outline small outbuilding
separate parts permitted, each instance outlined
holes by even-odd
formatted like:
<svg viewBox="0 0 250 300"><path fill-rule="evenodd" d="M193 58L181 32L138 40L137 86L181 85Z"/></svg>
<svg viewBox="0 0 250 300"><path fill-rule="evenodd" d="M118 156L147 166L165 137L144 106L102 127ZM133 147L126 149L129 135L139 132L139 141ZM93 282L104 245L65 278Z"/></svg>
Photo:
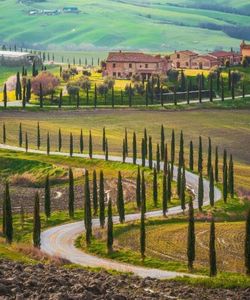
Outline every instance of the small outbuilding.
<svg viewBox="0 0 250 300"><path fill-rule="evenodd" d="M33 62L37 62L35 63L39 64L41 63L41 60L39 56L38 55L27 52L6 51L5 51L0 51L0 65L5 66L25 66L33 64Z"/></svg>

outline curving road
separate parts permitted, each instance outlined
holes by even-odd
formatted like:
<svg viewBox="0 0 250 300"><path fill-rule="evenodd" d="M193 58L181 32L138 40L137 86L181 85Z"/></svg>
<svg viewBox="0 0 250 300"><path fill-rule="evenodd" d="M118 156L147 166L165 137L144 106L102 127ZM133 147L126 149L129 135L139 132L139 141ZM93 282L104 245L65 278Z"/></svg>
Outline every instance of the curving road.
<svg viewBox="0 0 250 300"><path fill-rule="evenodd" d="M84 232L84 223L82 220L81 222L77 222L58 226L48 229L41 234L41 249L48 254L61 257L80 265L90 267L99 267L124 272L130 272L142 277L150 277L162 279L167 278L173 278L177 276L196 276L191 274L140 267L111 260L98 257L85 253L74 246L75 239ZM195 194L194 207L198 207L197 199L198 187L198 176L186 170L186 180L187 186ZM204 205L209 205L209 182L204 178ZM25 149L13 146L0 144L0 149L12 150L25 152ZM167 215L173 215L183 212L180 206L169 208ZM131 221L140 219L140 213L126 215L126 221ZM148 212L146 214L147 217L155 217L162 216L162 210L158 211ZM221 191L215 186L215 201L221 200ZM109 160L121 162L123 158L116 156L109 156ZM32 149L27 152L41 154L46 154L46 151ZM51 155L69 156L69 153L50 152ZM97 218L92 220L93 227L99 227L99 221ZM105 159L104 155L93 155L93 159ZM75 153L74 156L79 157L88 158L88 154L79 154ZM114 216L113 218L114 224L119 222L118 216ZM132 163L132 158L127 158L126 163ZM176 180L177 170L175 166L174 171L174 177ZM141 164L141 160L137 158L137 164ZM163 163L161 163L161 169L163 169Z"/></svg>

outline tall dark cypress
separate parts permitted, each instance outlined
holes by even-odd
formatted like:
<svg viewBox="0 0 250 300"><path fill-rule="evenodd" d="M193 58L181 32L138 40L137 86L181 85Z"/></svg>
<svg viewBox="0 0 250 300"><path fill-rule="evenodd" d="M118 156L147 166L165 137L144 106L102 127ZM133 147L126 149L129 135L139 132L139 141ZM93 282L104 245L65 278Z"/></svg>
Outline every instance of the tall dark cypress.
<svg viewBox="0 0 250 300"><path fill-rule="evenodd" d="M74 218L74 202L75 198L74 191L74 180L72 168L69 168L69 191L68 206L69 216L70 218Z"/></svg>
<svg viewBox="0 0 250 300"><path fill-rule="evenodd" d="M146 212L146 187L145 178L144 171L143 169L141 176L141 203L143 203L143 207L142 205L141 210L145 210L143 211Z"/></svg>
<svg viewBox="0 0 250 300"><path fill-rule="evenodd" d="M69 148L70 157L74 156L73 155L73 150L74 152L73 145L73 136L71 132L70 135L70 142L69 146L70 150Z"/></svg>
<svg viewBox="0 0 250 300"><path fill-rule="evenodd" d="M158 205L158 186L157 173L156 168L154 168L153 177L153 196L154 206L157 207Z"/></svg>
<svg viewBox="0 0 250 300"><path fill-rule="evenodd" d="M156 157L156 165L157 171L159 174L160 170L160 148L158 143L157 142Z"/></svg>
<svg viewBox="0 0 250 300"><path fill-rule="evenodd" d="M163 216L166 216L168 204L167 202L168 198L167 183L167 178L165 174L163 174L162 187L162 202Z"/></svg>
<svg viewBox="0 0 250 300"><path fill-rule="evenodd" d="M188 266L189 271L192 272L193 270L193 264L195 260L195 226L194 213L192 197L190 197L189 202L189 210L188 225L188 229L187 248Z"/></svg>
<svg viewBox="0 0 250 300"><path fill-rule="evenodd" d="M140 229L140 246L141 258L143 262L145 258L146 242L146 238L145 221L145 210L146 212L145 205L145 200L143 197L141 205L141 212Z"/></svg>
<svg viewBox="0 0 250 300"><path fill-rule="evenodd" d="M117 191L117 211L118 209L120 223L123 223L125 220L125 215L124 198L123 193L122 178L120 170L118 173Z"/></svg>
<svg viewBox="0 0 250 300"><path fill-rule="evenodd" d="M20 122L19 127L19 147L22 147L23 140L22 125Z"/></svg>
<svg viewBox="0 0 250 300"><path fill-rule="evenodd" d="M169 203L171 202L172 192L172 183L171 170L169 166L168 168L167 183L168 199Z"/></svg>
<svg viewBox="0 0 250 300"><path fill-rule="evenodd" d="M144 138L142 138L141 145L141 161L142 167L145 167L145 159L146 161L145 152L145 142Z"/></svg>
<svg viewBox="0 0 250 300"><path fill-rule="evenodd" d="M212 163L212 150L211 139L209 136L208 141L208 149L207 164L207 176L211 175L210 174L210 170Z"/></svg>
<svg viewBox="0 0 250 300"><path fill-rule="evenodd" d="M79 143L80 149L80 153L82 154L84 149L84 145L83 132L81 128L80 135Z"/></svg>
<svg viewBox="0 0 250 300"><path fill-rule="evenodd" d="M62 106L62 100L63 92L61 89L60 91L58 103L58 107L61 108Z"/></svg>
<svg viewBox="0 0 250 300"><path fill-rule="evenodd" d="M51 154L50 153L50 136L48 131L47 136L47 155Z"/></svg>
<svg viewBox="0 0 250 300"><path fill-rule="evenodd" d="M136 164L137 158L137 148L136 135L134 131L133 136L133 164Z"/></svg>
<svg viewBox="0 0 250 300"><path fill-rule="evenodd" d="M246 219L245 232L245 252L244 250L245 258L245 263L246 273L249 277L250 275L250 208L247 213Z"/></svg>
<svg viewBox="0 0 250 300"><path fill-rule="evenodd" d="M33 219L33 246L37 248L40 248L41 240L40 235L41 237L41 228L40 211L40 204L38 191L35 196L34 208Z"/></svg>
<svg viewBox="0 0 250 300"><path fill-rule="evenodd" d="M7 103L8 99L7 94L7 86L5 82L3 92L3 96L4 108L7 108Z"/></svg>
<svg viewBox="0 0 250 300"><path fill-rule="evenodd" d="M28 136L27 132L25 132L25 149L27 153L28 151L29 145Z"/></svg>
<svg viewBox="0 0 250 300"><path fill-rule="evenodd" d="M217 274L217 270L216 253L216 248L215 243L216 239L215 234L215 226L214 219L212 218L210 226L210 233L209 248L209 252L210 270L210 277L216 276Z"/></svg>
<svg viewBox="0 0 250 300"><path fill-rule="evenodd" d="M164 160L165 148L165 134L163 124L161 127L161 142L160 146L161 150L161 160Z"/></svg>
<svg viewBox="0 0 250 300"><path fill-rule="evenodd" d="M199 139L199 143L198 156L198 172L201 173L203 169L203 161L202 146L202 139L200 135Z"/></svg>
<svg viewBox="0 0 250 300"><path fill-rule="evenodd" d="M109 152L108 141L106 137L105 148L105 160L108 161L109 159Z"/></svg>
<svg viewBox="0 0 250 300"><path fill-rule="evenodd" d="M178 166L177 175L177 193L179 198L180 198L181 192L181 188L182 172L182 167L180 166Z"/></svg>
<svg viewBox="0 0 250 300"><path fill-rule="evenodd" d="M40 125L38 121L37 126L37 148L39 151L41 144L41 140L40 129Z"/></svg>
<svg viewBox="0 0 250 300"><path fill-rule="evenodd" d="M123 139L122 152L122 160L124 164L126 160L126 152L125 139Z"/></svg>
<svg viewBox="0 0 250 300"><path fill-rule="evenodd" d="M168 151L167 142L165 145L164 161L163 170L165 175L167 176L168 168Z"/></svg>
<svg viewBox="0 0 250 300"><path fill-rule="evenodd" d="M225 97L224 96L224 80L222 76L221 77L221 99L223 102Z"/></svg>
<svg viewBox="0 0 250 300"><path fill-rule="evenodd" d="M3 124L3 128L2 126L3 132L3 144L6 144L7 136L6 130L6 126L4 122Z"/></svg>
<svg viewBox="0 0 250 300"><path fill-rule="evenodd" d="M93 154L93 149L92 138L92 134L90 130L89 132L89 156L92 160Z"/></svg>
<svg viewBox="0 0 250 300"><path fill-rule="evenodd" d="M171 143L171 178L173 178L174 163L175 161L175 133L173 128L172 132Z"/></svg>
<svg viewBox="0 0 250 300"><path fill-rule="evenodd" d="M209 194L210 204L213 208L214 204L214 179L213 168L211 165L210 169L209 180Z"/></svg>
<svg viewBox="0 0 250 300"><path fill-rule="evenodd" d="M141 182L140 167L138 166L137 174L136 185L136 200L137 208L139 209L141 206Z"/></svg>
<svg viewBox="0 0 250 300"><path fill-rule="evenodd" d="M102 143L102 151L105 152L106 148L106 130L104 126L103 128Z"/></svg>
<svg viewBox="0 0 250 300"><path fill-rule="evenodd" d="M223 199L225 203L227 202L228 192L228 173L227 158L227 154L226 150L224 150L223 163Z"/></svg>
<svg viewBox="0 0 250 300"><path fill-rule="evenodd" d="M232 155L230 155L229 165L228 172L228 191L230 194L231 198L234 198L234 167Z"/></svg>
<svg viewBox="0 0 250 300"><path fill-rule="evenodd" d="M183 131L181 131L180 137L180 141L179 156L179 166L182 168L184 164L184 144Z"/></svg>
<svg viewBox="0 0 250 300"><path fill-rule="evenodd" d="M125 147L126 157L128 154L128 137L127 130L125 127L125 136L124 134Z"/></svg>
<svg viewBox="0 0 250 300"><path fill-rule="evenodd" d="M199 173L199 177L198 190L198 207L201 212L202 210L204 195L204 191L203 178L202 173Z"/></svg>
<svg viewBox="0 0 250 300"><path fill-rule="evenodd" d="M45 214L47 221L50 218L51 214L51 199L50 184L49 175L47 175L45 181L45 186L44 203L44 208Z"/></svg>
<svg viewBox="0 0 250 300"><path fill-rule="evenodd" d="M147 130L148 129L144 128L144 143L145 147L144 148L145 154L145 158L147 158L148 154L148 139Z"/></svg>
<svg viewBox="0 0 250 300"><path fill-rule="evenodd" d="M113 200L109 199L108 204L108 210L107 227L107 250L108 254L112 254L113 252L113 239L114 241L113 234L113 224L112 207L112 201Z"/></svg>
<svg viewBox="0 0 250 300"><path fill-rule="evenodd" d="M62 137L61 130L59 127L58 136L58 151L61 152L62 146Z"/></svg>
<svg viewBox="0 0 250 300"><path fill-rule="evenodd" d="M218 154L218 146L216 146L215 151L215 164L214 177L216 182L220 181L219 180L219 172L218 159L219 161Z"/></svg>
<svg viewBox="0 0 250 300"><path fill-rule="evenodd" d="M93 207L94 213L93 211L94 216L96 216L98 212L98 196L97 179L96 170L94 170L93 173L93 188L92 197L93 203Z"/></svg>
<svg viewBox="0 0 250 300"><path fill-rule="evenodd" d="M6 182L5 187L4 199L5 209L4 208L5 214L5 230L4 235L6 239L6 242L10 244L13 240L13 226L12 211L10 195L9 190L9 184L10 183Z"/></svg>
<svg viewBox="0 0 250 300"><path fill-rule="evenodd" d="M152 169L153 165L153 155L152 142L152 138L153 137L149 136L148 149L148 164L150 169Z"/></svg>
<svg viewBox="0 0 250 300"><path fill-rule="evenodd" d="M104 228L105 222L105 198L104 181L104 175L102 169L100 172L99 190L99 215L100 225L103 229Z"/></svg>
<svg viewBox="0 0 250 300"><path fill-rule="evenodd" d="M194 142L190 141L189 152L189 167L190 171L193 171L194 169L194 164L193 149L193 143Z"/></svg>
<svg viewBox="0 0 250 300"><path fill-rule="evenodd" d="M186 204L185 203L186 199L185 195L186 187L186 179L185 170L185 166L183 166L181 180L180 197L181 207L183 211L184 212L186 208Z"/></svg>
<svg viewBox="0 0 250 300"><path fill-rule="evenodd" d="M92 222L91 205L90 194L89 181L89 177L88 170L86 170L85 177L85 184L84 188L85 194L84 213L85 232L86 234L86 243L88 247L91 243L92 229Z"/></svg>
<svg viewBox="0 0 250 300"><path fill-rule="evenodd" d="M112 87L111 92L111 99L112 107L113 109L115 105L114 94L114 87Z"/></svg>

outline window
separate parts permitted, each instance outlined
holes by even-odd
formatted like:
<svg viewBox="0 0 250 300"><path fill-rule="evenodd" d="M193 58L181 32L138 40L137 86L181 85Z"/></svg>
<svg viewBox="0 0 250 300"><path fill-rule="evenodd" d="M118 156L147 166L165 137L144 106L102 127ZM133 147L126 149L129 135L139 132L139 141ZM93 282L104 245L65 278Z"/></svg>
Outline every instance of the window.
<svg viewBox="0 0 250 300"><path fill-rule="evenodd" d="M177 59L180 59L180 54L177 54Z"/></svg>
<svg viewBox="0 0 250 300"><path fill-rule="evenodd" d="M132 68L132 64L130 62L129 67L130 68Z"/></svg>
<svg viewBox="0 0 250 300"><path fill-rule="evenodd" d="M116 77L116 72L113 72L113 77Z"/></svg>
<svg viewBox="0 0 250 300"><path fill-rule="evenodd" d="M145 68L148 68L148 64L145 64Z"/></svg>
<svg viewBox="0 0 250 300"><path fill-rule="evenodd" d="M114 64L113 62L113 68L117 67L116 66L115 62Z"/></svg>
<svg viewBox="0 0 250 300"><path fill-rule="evenodd" d="M189 65L189 63L187 61L186 64L187 68Z"/></svg>
<svg viewBox="0 0 250 300"><path fill-rule="evenodd" d="M132 77L132 72L130 72L129 75L129 77Z"/></svg>
<svg viewBox="0 0 250 300"><path fill-rule="evenodd" d="M118 73L118 77L121 77L121 73L119 71Z"/></svg>

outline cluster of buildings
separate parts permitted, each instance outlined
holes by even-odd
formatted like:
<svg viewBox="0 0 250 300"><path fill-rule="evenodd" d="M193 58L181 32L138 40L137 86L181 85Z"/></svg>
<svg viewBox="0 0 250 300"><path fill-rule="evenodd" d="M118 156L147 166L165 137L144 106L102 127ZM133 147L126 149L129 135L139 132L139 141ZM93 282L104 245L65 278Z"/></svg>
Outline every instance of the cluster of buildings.
<svg viewBox="0 0 250 300"><path fill-rule="evenodd" d="M240 46L240 52L228 51L216 51L205 54L201 54L188 50L180 51L176 51L168 56L154 55L146 54L138 52L110 52L105 63L105 68L103 74L105 76L110 76L116 78L131 78L132 75L139 74L146 79L150 78L153 74L166 74L171 69L200 69L209 70L214 67L221 67L227 64L232 66L241 64L243 57L250 57L250 45L248 45L243 41Z"/></svg>
<svg viewBox="0 0 250 300"><path fill-rule="evenodd" d="M33 64L34 62L37 64L41 64L41 60L39 56L38 55L27 52L10 51L6 51L2 50L1 52L0 50L0 66L27 66Z"/></svg>
<svg viewBox="0 0 250 300"><path fill-rule="evenodd" d="M31 16L40 15L52 16L61 14L62 13L76 13L76 14L80 12L81 11L77 8L79 7L69 6L68 7L64 7L61 11L61 9L47 9L39 10L35 9L29 10L28 14Z"/></svg>

